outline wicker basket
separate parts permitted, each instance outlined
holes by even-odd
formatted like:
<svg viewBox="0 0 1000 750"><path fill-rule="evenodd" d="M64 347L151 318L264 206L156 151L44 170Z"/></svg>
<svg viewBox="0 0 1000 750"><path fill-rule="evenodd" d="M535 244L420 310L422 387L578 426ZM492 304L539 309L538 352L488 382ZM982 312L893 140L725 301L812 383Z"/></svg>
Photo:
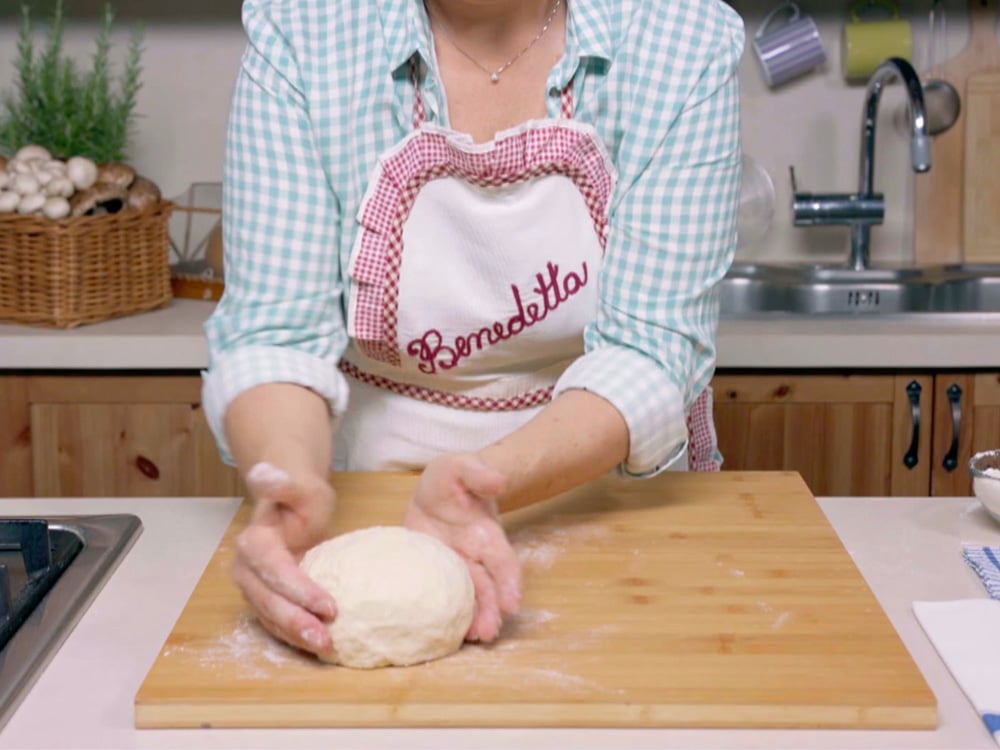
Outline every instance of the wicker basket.
<svg viewBox="0 0 1000 750"><path fill-rule="evenodd" d="M126 210L111 214L52 220L32 216L0 215L0 321L67 328L151 310L170 301L168 221L174 205L171 201L162 200L143 210Z"/></svg>

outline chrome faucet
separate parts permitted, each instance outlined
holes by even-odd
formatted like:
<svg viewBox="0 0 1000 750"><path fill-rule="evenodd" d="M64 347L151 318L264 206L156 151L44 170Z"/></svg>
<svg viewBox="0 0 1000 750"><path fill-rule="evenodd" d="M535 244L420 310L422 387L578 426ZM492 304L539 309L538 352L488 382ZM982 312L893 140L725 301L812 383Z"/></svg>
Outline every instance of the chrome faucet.
<svg viewBox="0 0 1000 750"><path fill-rule="evenodd" d="M849 266L855 270L865 270L869 264L871 226L883 223L885 209L884 195L873 191L876 120L883 87L897 74L901 79L909 99L909 108L912 169L919 173L928 171L931 166L931 140L927 127L922 84L912 65L902 58L889 58L878 67L868 82L863 115L858 192L853 194L826 194L800 193L797 188L794 167L790 167L793 193L793 217L795 226L846 225L850 227L850 251Z"/></svg>

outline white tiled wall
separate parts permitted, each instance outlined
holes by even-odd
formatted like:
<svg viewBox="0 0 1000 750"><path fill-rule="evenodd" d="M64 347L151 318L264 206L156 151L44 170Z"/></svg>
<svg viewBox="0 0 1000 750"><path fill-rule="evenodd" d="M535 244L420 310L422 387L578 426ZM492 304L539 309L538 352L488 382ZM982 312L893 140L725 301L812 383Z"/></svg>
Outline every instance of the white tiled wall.
<svg viewBox="0 0 1000 750"><path fill-rule="evenodd" d="M826 262L846 257L847 231L842 228L797 229L791 226L788 166L795 164L800 190L849 191L856 189L863 87L846 85L839 74L839 38L848 3L843 1L802 0L801 7L818 21L829 56L828 67L773 92L764 85L749 41L766 11L775 3L758 0L731 0L747 23L748 43L741 69L743 91L745 151L768 169L776 187L776 210L772 226L763 240L740 251L742 259ZM191 182L220 179L225 124L231 87L243 44L237 0L232 0L233 8L202 22L183 17L164 21L163 4L157 4L154 19L145 23L144 83L138 109L141 116L132 144L131 161L161 185L167 195L179 195ZM892 266L909 262L912 248L911 226L912 174L909 168L907 139L901 126L902 102L899 85L887 90L880 117L875 188L886 193L887 211L885 224L873 231L873 262ZM916 67L922 68L925 60L927 21L931 0L903 0L901 13L913 21ZM958 54L968 37L966 0L946 0L950 54ZM0 20L0 89L6 90L11 82L16 26L9 16ZM74 22L69 1L71 28L67 36L67 50L74 54L89 55L96 28L92 20ZM142 5L153 8L154 0L130 0L129 16L143 18ZM119 23L115 49L124 51L129 27L127 19Z"/></svg>

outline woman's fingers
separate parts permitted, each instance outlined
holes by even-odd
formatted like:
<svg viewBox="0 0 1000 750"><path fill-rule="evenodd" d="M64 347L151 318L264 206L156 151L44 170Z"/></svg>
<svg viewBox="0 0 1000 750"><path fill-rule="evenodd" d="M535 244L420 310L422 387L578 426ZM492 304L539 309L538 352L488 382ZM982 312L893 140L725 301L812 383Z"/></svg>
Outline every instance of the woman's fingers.
<svg viewBox="0 0 1000 750"><path fill-rule="evenodd" d="M469 455L462 457L459 467L459 479L465 490L478 499L493 502L503 491L505 484L505 480L502 474L490 467L474 456Z"/></svg>
<svg viewBox="0 0 1000 750"><path fill-rule="evenodd" d="M475 562L467 561L474 588L476 604L473 619L470 625L468 636L469 640L488 642L496 638L502 625L495 584L492 578L482 565Z"/></svg>
<svg viewBox="0 0 1000 750"><path fill-rule="evenodd" d="M466 490L486 505L485 509L492 518L478 526L475 532L483 537L476 542L479 549L476 559L481 561L493 581L498 610L508 613L515 613L519 607L521 598L521 573L519 561L496 517L495 499L503 492L505 481L503 475L473 456L466 456L460 465L460 479Z"/></svg>
<svg viewBox="0 0 1000 750"><path fill-rule="evenodd" d="M295 479L282 470L267 463L257 463L247 472L246 482L251 494L258 500L252 522L280 527L286 543L294 548L304 548L313 544L326 533L334 509L334 496L332 488L323 478Z"/></svg>
<svg viewBox="0 0 1000 750"><path fill-rule="evenodd" d="M277 530L270 527L251 524L236 538L238 554L243 565L269 589L298 607L304 609L325 620L332 620L336 614L336 605L330 593L320 586L302 571L286 547Z"/></svg>
<svg viewBox="0 0 1000 750"><path fill-rule="evenodd" d="M332 648L332 641L326 628L318 619L305 610L292 604L269 588L247 568L238 565L234 569L233 577L256 612L263 626L274 636L295 646L314 653L328 653Z"/></svg>
<svg viewBox="0 0 1000 750"><path fill-rule="evenodd" d="M512 614L519 609L522 596L522 583L520 562L515 552L507 540L502 530L497 526L495 537L483 550L482 564L494 583L499 608L503 613Z"/></svg>
<svg viewBox="0 0 1000 750"><path fill-rule="evenodd" d="M245 483L257 502L252 520L236 539L237 557L232 576L257 615L263 627L274 636L295 646L314 653L328 653L333 647L324 621L332 621L336 615L336 605L331 595L301 570L292 551L300 551L319 541L326 529L333 506L333 489L321 479L295 479L286 472L268 463L258 463L247 472Z"/></svg>

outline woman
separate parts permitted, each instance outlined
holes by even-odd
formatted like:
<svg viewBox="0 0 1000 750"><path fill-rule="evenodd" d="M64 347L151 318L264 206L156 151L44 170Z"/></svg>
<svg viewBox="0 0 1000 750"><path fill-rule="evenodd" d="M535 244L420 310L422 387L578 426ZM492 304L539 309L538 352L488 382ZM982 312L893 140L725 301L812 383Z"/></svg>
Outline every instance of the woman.
<svg viewBox="0 0 1000 750"><path fill-rule="evenodd" d="M245 0L244 21L249 40L237 83L228 133L225 178L226 293L206 327L212 359L205 380L205 409L224 455L242 471L256 503L252 521L240 536L234 578L273 635L317 654L332 648L323 622L335 616L335 602L298 570L296 560L327 530L335 499L326 478L331 468L422 471L403 523L447 542L466 559L475 584L477 607L468 638L491 640L521 597L519 565L497 514L544 499L618 469L640 478L684 462L690 434L694 465L716 462L706 387L714 366L715 283L726 273L734 248L740 153L736 69L744 41L740 17L717 0Z"/></svg>

